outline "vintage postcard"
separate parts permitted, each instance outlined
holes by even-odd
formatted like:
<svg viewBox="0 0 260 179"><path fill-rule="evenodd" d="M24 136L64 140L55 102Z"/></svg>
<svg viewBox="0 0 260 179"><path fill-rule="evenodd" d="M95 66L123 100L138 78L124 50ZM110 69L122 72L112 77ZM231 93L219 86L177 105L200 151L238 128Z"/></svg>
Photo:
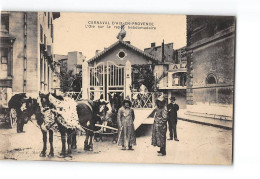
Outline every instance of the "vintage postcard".
<svg viewBox="0 0 260 179"><path fill-rule="evenodd" d="M165 15L153 14L130 14L47 12L33 12L1 11L0 51L0 160L37 160L60 161L139 163L209 164L218 165L231 165L233 161L233 123L236 26L236 16Z"/></svg>

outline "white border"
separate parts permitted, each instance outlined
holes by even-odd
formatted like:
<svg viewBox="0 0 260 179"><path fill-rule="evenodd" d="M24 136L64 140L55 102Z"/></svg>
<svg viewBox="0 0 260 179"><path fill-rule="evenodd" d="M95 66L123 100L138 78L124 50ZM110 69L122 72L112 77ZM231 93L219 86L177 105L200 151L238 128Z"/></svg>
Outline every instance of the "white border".
<svg viewBox="0 0 260 179"><path fill-rule="evenodd" d="M1 0L0 5L0 9L8 10L27 11L63 11L86 12L108 12L131 13L141 13L192 14L215 15L237 15L237 38L236 73L235 96L235 121L234 162L233 166L207 166L185 165L163 165L123 164L90 163L42 162L0 161L0 177L4 179L7 178L35 178L39 179L44 178L71 178L120 178L124 179L129 178L179 178L183 177L192 178L255 178L259 178L260 160L260 150L259 129L260 123L259 106L259 74L260 60L259 56L260 48L260 1L256 0L210 0L150 0L146 1L140 0L130 0L126 1L114 0L94 0L96 1L64 0L57 1L51 0Z"/></svg>

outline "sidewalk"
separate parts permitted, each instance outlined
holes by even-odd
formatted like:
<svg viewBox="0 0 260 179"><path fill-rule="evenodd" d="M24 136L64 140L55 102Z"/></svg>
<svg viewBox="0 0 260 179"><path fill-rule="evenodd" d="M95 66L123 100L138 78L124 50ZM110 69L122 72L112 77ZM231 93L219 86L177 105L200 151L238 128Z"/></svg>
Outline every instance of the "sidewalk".
<svg viewBox="0 0 260 179"><path fill-rule="evenodd" d="M229 116L221 116L217 115L215 116L211 114L195 113L180 109L178 113L178 119L181 120L196 123L211 126L225 129L229 129L229 130L233 128L233 121L231 117Z"/></svg>
<svg viewBox="0 0 260 179"><path fill-rule="evenodd" d="M231 130L233 127L233 121L230 116L222 117L224 116L215 115L215 116L211 114L190 112L184 109L180 109L178 112L178 119L184 121L186 121L199 124L211 126L224 129ZM154 120L153 118L147 118L147 117L152 111L152 109L135 109L135 116L136 118L134 122L135 128L136 129L137 129L143 124L153 124Z"/></svg>

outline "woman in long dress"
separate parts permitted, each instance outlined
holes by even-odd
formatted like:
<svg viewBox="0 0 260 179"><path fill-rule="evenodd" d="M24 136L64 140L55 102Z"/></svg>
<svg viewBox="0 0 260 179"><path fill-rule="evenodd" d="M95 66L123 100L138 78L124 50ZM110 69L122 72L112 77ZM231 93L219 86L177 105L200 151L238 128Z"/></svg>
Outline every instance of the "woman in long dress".
<svg viewBox="0 0 260 179"><path fill-rule="evenodd" d="M122 150L126 150L126 146L128 146L128 150L133 150L132 146L135 145L136 145L136 138L135 134L134 123L133 123L135 118L134 111L131 107L131 102L128 96L123 102L123 106L119 109L117 118L118 122L119 132L118 141L118 145L121 146L122 146Z"/></svg>
<svg viewBox="0 0 260 179"><path fill-rule="evenodd" d="M152 132L152 145L155 146L160 147L160 149L158 152L158 156L165 156L166 154L166 141L167 123L167 110L165 104L165 102L163 96L161 96L156 100L156 104L157 106L153 113L154 115L154 122Z"/></svg>

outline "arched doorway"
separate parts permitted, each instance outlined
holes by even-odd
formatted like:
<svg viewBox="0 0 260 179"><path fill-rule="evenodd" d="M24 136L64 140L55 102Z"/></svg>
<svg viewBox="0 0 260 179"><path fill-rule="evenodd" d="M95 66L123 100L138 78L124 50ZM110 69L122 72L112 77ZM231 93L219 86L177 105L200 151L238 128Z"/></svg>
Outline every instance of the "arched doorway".
<svg viewBox="0 0 260 179"><path fill-rule="evenodd" d="M206 84L209 85L213 84L217 84L217 79L215 75L213 74L209 74L206 79Z"/></svg>

